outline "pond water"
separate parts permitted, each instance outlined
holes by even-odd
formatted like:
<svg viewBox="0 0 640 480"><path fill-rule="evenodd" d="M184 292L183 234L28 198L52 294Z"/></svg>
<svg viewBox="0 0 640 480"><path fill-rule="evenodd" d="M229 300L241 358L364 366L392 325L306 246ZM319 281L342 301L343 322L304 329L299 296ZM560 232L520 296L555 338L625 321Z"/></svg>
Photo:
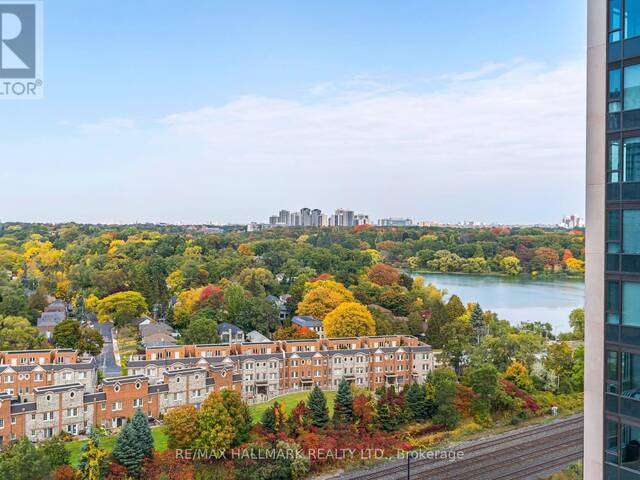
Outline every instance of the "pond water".
<svg viewBox="0 0 640 480"><path fill-rule="evenodd" d="M413 273L412 276L421 276L425 278L425 284L431 283L438 288L447 290L446 298L453 294L458 295L464 304L471 302L479 302L482 308L497 313L499 318L508 320L514 325L526 321L538 321L551 323L555 333L570 331L568 317L571 310L584 306L584 282L580 280L554 279L534 279L523 277L513 277L434 273Z"/></svg>

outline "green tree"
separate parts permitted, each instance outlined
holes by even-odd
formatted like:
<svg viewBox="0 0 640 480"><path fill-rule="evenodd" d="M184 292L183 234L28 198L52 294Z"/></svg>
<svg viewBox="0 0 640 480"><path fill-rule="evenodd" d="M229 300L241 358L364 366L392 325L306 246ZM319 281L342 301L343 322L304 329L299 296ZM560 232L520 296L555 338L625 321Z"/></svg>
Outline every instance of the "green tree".
<svg viewBox="0 0 640 480"><path fill-rule="evenodd" d="M231 390L223 390L221 393L224 406L231 419L235 435L231 446L234 447L246 442L248 439L253 424L250 410L247 404L242 399L239 393Z"/></svg>
<svg viewBox="0 0 640 480"><path fill-rule="evenodd" d="M482 309L477 302L471 312L471 325L473 329L474 333L474 339L473 343L478 346L486 333L486 325L484 317L484 313Z"/></svg>
<svg viewBox="0 0 640 480"><path fill-rule="evenodd" d="M315 385L308 398L307 405L310 417L310 423L319 428L326 426L329 422L329 415L326 397L323 391L317 386Z"/></svg>
<svg viewBox="0 0 640 480"><path fill-rule="evenodd" d="M104 343L104 338L98 330L88 327L82 327L80 330L80 336L77 348L81 353L87 353L91 355L96 356L101 353Z"/></svg>
<svg viewBox="0 0 640 480"><path fill-rule="evenodd" d="M455 428L459 421L460 415L454 404L456 396L456 389L457 377L455 373L452 369L440 367L434 370L430 377L430 383L432 383L435 391L434 396L434 406L435 410L432 421L436 424L442 424L449 428Z"/></svg>
<svg viewBox="0 0 640 480"><path fill-rule="evenodd" d="M459 317L451 320L443 326L441 330L444 341L442 346L443 350L442 356L446 359L450 366L454 368L456 372L459 372L465 357L470 349L471 343L473 336L473 330L468 319L463 317Z"/></svg>
<svg viewBox="0 0 640 480"><path fill-rule="evenodd" d="M70 462L70 452L66 447L65 443L61 435L57 435L49 439L48 439L41 444L42 451L49 460L51 470L63 465L68 465Z"/></svg>
<svg viewBox="0 0 640 480"><path fill-rule="evenodd" d="M490 364L482 364L467 368L464 375L464 382L474 390L479 396L479 398L483 403L487 411L491 408L498 391L498 373L496 368Z"/></svg>
<svg viewBox="0 0 640 480"><path fill-rule="evenodd" d="M70 348L77 349L80 338L80 322L73 319L67 319L55 326L53 333L53 338L55 345L59 348Z"/></svg>
<svg viewBox="0 0 640 480"><path fill-rule="evenodd" d="M0 317L0 349L5 350L11 350L18 349L22 350L38 348L46 343L45 339L39 333L37 329L25 317L11 316Z"/></svg>
<svg viewBox="0 0 640 480"><path fill-rule="evenodd" d="M584 338L585 314L583 308L577 308L572 310L569 317L569 323L573 331L573 333L576 339L583 340Z"/></svg>
<svg viewBox="0 0 640 480"><path fill-rule="evenodd" d="M442 329L449 320L445 306L442 302L436 301L433 305L430 316L427 322L426 340L434 348L442 348L444 340Z"/></svg>
<svg viewBox="0 0 640 480"><path fill-rule="evenodd" d="M452 295L446 305L446 309L449 320L454 320L460 317L465 314L466 310L460 299L457 295Z"/></svg>
<svg viewBox="0 0 640 480"><path fill-rule="evenodd" d="M27 316L28 314L27 298L22 288L21 288L16 284L12 284L8 286L0 286L0 316Z"/></svg>
<svg viewBox="0 0 640 480"><path fill-rule="evenodd" d="M345 424L353 422L353 398L350 384L344 379L342 379L339 384L334 404L334 409L333 420L338 424Z"/></svg>
<svg viewBox="0 0 640 480"><path fill-rule="evenodd" d="M50 459L46 455L43 450L37 449L35 445L24 436L20 441L12 444L1 452L0 457L0 479L5 480L43 480L47 478L51 467Z"/></svg>
<svg viewBox="0 0 640 480"><path fill-rule="evenodd" d="M128 422L118 435L116 439L112 454L113 458L121 465L126 468L129 474L135 478L139 477L145 456L144 447L138 443L138 436L131 422Z"/></svg>
<svg viewBox="0 0 640 480"><path fill-rule="evenodd" d="M196 344L202 344L217 343L219 340L217 329L217 322L211 318L201 317L197 317L191 321L181 334L181 339L183 343L187 345Z"/></svg>
<svg viewBox="0 0 640 480"><path fill-rule="evenodd" d="M425 385L415 382L407 387L405 391L405 401L407 408L411 415L411 419L415 421L423 421L430 417L430 407L427 399Z"/></svg>
<svg viewBox="0 0 640 480"><path fill-rule="evenodd" d="M153 437L149 426L148 419L139 408L134 414L130 422L132 426L138 446L141 450L145 457L150 457L152 453L154 445Z"/></svg>

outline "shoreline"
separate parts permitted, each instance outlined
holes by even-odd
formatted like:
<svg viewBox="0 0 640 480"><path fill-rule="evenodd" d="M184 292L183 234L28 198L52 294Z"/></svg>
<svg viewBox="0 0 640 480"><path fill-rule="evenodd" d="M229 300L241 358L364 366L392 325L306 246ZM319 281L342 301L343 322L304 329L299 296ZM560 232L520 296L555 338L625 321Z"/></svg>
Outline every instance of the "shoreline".
<svg viewBox="0 0 640 480"><path fill-rule="evenodd" d="M555 274L545 274L533 275L529 273L523 273L516 275L509 275L498 272L485 272L481 273L475 272L445 272L420 269L403 269L407 274L428 275L455 275L462 276L485 277L490 277L511 279L518 280L529 280L534 281L539 280L543 280L547 281L552 280L556 280L579 281L583 283L585 279L584 275L580 276L571 276Z"/></svg>

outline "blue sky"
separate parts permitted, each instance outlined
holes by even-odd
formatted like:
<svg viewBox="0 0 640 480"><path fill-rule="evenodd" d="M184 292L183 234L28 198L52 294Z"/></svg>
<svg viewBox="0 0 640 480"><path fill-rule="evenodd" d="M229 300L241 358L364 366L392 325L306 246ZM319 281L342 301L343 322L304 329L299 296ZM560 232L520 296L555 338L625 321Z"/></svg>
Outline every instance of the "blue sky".
<svg viewBox="0 0 640 480"><path fill-rule="evenodd" d="M453 222L465 219L504 222L556 222L564 213L583 213L583 171L585 7L580 0L496 1L308 1L115 1L49 0L44 2L45 62L45 100L0 102L1 220L112 222L153 221L190 222L263 220L276 209L351 207L376 217L393 215Z"/></svg>

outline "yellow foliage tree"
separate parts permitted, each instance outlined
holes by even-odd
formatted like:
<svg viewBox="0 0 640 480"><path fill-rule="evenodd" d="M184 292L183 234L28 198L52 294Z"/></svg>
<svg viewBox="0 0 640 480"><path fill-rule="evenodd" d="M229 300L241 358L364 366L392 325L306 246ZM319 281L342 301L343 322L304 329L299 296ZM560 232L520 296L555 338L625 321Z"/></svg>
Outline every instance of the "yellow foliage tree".
<svg viewBox="0 0 640 480"><path fill-rule="evenodd" d="M297 313L300 315L309 315L321 320L330 312L342 303L355 301L354 295L341 284L332 280L320 280L322 281L311 282L306 284L307 292L298 306Z"/></svg>
<svg viewBox="0 0 640 480"><path fill-rule="evenodd" d="M573 257L568 259L564 261L566 265L569 270L574 273L583 273L585 270L585 262L579 259Z"/></svg>
<svg viewBox="0 0 640 480"><path fill-rule="evenodd" d="M526 391L532 391L534 388L533 382L529 375L525 366L521 363L517 361L513 361L507 368L505 372L505 378L511 381L518 387Z"/></svg>
<svg viewBox="0 0 640 480"><path fill-rule="evenodd" d="M326 337L339 337L366 336L375 335L375 321L369 310L364 306L355 302L347 302L341 304L328 314L324 319L323 326Z"/></svg>
<svg viewBox="0 0 640 480"><path fill-rule="evenodd" d="M238 253L239 253L246 256L253 256L254 254L253 248L250 244L244 243L243 243L239 245L237 249Z"/></svg>

